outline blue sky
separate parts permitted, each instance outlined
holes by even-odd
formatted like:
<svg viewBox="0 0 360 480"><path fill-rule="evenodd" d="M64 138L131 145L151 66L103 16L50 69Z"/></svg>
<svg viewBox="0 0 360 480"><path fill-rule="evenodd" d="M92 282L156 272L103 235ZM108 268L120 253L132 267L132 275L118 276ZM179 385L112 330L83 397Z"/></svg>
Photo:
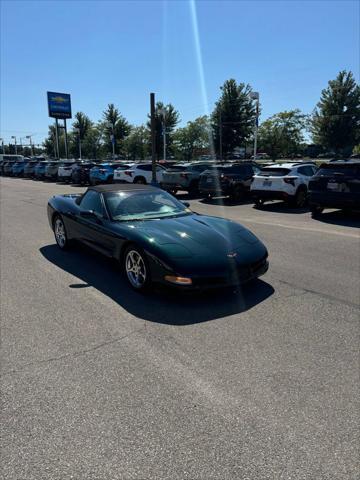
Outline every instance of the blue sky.
<svg viewBox="0 0 360 480"><path fill-rule="evenodd" d="M194 9L188 0L158 1L61 1L1 0L1 135L7 143L11 135L23 136L34 133L36 143L44 140L50 120L47 115L46 90L71 93L73 112L83 111L96 121L108 103L113 102L132 124L144 124L149 107L149 93L154 90L157 100L173 103L180 113L183 123L212 110L222 83L232 77L240 82L249 83L261 96L262 120L281 110L299 108L306 113L311 112L328 80L334 78L340 69L352 70L359 82L359 1L291 1L197 1Z"/></svg>

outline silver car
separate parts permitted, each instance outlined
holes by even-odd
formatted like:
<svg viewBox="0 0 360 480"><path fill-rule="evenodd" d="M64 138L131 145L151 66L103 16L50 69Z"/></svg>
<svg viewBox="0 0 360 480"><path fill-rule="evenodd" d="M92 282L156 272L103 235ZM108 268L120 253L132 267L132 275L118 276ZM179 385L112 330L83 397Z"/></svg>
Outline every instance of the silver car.
<svg viewBox="0 0 360 480"><path fill-rule="evenodd" d="M169 167L169 169L164 172L161 184L162 188L173 194L176 194L178 190L184 190L192 194L196 194L198 191L199 179L202 172L210 168L214 164L209 163L199 162L184 164L180 164Z"/></svg>

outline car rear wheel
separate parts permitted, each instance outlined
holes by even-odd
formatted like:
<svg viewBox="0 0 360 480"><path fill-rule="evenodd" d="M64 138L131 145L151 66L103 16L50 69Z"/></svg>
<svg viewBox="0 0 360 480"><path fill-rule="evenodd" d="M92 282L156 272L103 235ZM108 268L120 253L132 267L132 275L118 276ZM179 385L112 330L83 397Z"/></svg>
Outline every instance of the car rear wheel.
<svg viewBox="0 0 360 480"><path fill-rule="evenodd" d="M148 264L145 253L140 249L134 245L130 245L126 250L124 256L124 269L127 281L131 287L135 290L139 292L145 292L149 288L150 282L150 272Z"/></svg>
<svg viewBox="0 0 360 480"><path fill-rule="evenodd" d="M54 233L56 242L60 249L64 250L68 248L69 246L69 242L68 240L66 231L65 226L62 219L59 215L57 215L54 220Z"/></svg>
<svg viewBox="0 0 360 480"><path fill-rule="evenodd" d="M192 195L196 195L198 193L199 189L199 185L198 181L195 180L191 182L189 186L189 194Z"/></svg>
<svg viewBox="0 0 360 480"><path fill-rule="evenodd" d="M133 183L136 184L146 184L146 181L144 177L137 177L135 178Z"/></svg>
<svg viewBox="0 0 360 480"><path fill-rule="evenodd" d="M297 191L295 196L292 202L293 206L294 206L297 208L302 208L306 205L307 199L307 191L306 187L300 187Z"/></svg>

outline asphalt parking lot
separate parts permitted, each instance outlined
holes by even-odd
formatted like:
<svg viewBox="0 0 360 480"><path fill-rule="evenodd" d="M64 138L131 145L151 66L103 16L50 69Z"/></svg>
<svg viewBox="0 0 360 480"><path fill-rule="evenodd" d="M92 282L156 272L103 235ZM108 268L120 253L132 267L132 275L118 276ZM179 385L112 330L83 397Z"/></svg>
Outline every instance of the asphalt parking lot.
<svg viewBox="0 0 360 480"><path fill-rule="evenodd" d="M191 208L200 213L223 216L243 223L265 242L270 254L270 271L260 280L238 290L194 296L155 292L144 297L128 289L116 265L80 246L66 253L57 248L47 221L46 204L50 195L85 190L72 186L1 177L1 367L2 433L1 466L4 478L17 480L64 479L356 479L359 454L359 379L360 219L330 211L315 221L306 210L294 211L276 202L256 211L251 203L238 205L216 199L211 201L191 200Z"/></svg>

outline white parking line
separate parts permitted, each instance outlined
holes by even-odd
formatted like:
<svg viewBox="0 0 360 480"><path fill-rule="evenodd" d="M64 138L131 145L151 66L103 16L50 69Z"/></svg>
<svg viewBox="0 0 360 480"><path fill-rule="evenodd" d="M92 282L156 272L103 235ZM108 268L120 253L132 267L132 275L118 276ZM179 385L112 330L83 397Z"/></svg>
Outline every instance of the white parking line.
<svg viewBox="0 0 360 480"><path fill-rule="evenodd" d="M249 218L241 218L240 221L243 222L247 222L255 224L274 226L280 227L281 228L285 228L312 232L324 234L337 235L351 238L360 239L360 233L356 234L357 233L344 232L319 228L300 226L289 225L280 223L268 222L256 220Z"/></svg>

